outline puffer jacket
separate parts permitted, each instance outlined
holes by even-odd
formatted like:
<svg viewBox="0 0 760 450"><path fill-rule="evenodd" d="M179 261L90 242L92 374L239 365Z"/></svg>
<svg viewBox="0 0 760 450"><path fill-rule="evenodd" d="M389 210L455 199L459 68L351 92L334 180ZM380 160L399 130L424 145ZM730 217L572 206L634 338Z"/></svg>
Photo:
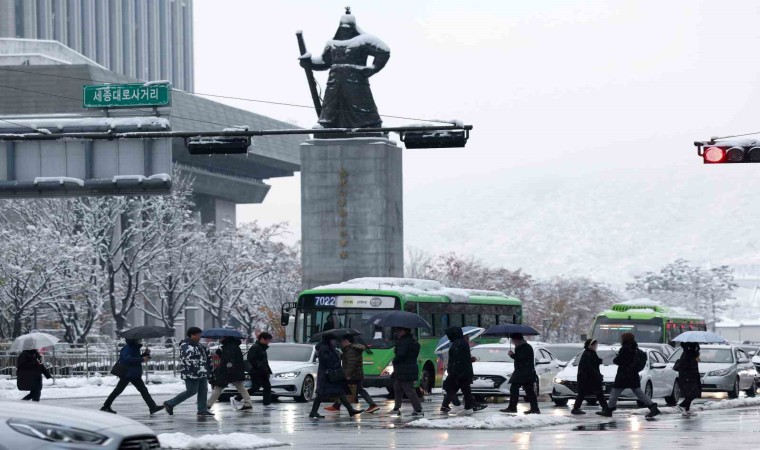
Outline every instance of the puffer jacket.
<svg viewBox="0 0 760 450"><path fill-rule="evenodd" d="M324 340L315 346L318 354L318 365L317 392L321 395L338 395L345 394L345 383L341 382L330 382L329 372L341 370L341 359L338 353L328 340Z"/></svg>
<svg viewBox="0 0 760 450"><path fill-rule="evenodd" d="M417 381L419 377L418 357L420 352L420 344L411 335L407 334L397 341L395 345L393 363L394 371L392 375L393 379L401 381Z"/></svg>
<svg viewBox="0 0 760 450"><path fill-rule="evenodd" d="M446 329L446 334L451 343L449 351L448 368L447 366L448 376L453 378L471 383L474 378L473 368L469 343L464 338L461 327L454 326Z"/></svg>
<svg viewBox="0 0 760 450"><path fill-rule="evenodd" d="M207 378L212 374L211 359L209 353L206 347L199 343L196 343L188 339L182 341L180 348L180 360L182 365L181 376L182 380Z"/></svg>
<svg viewBox="0 0 760 450"><path fill-rule="evenodd" d="M347 380L356 381L360 381L364 379L363 364L363 354L366 348L364 345L353 343L341 348L342 352L341 359L343 367Z"/></svg>
<svg viewBox="0 0 760 450"><path fill-rule="evenodd" d="M142 371L143 358L141 350L142 345L138 343L128 342L120 351L119 362L128 367L125 378L130 379L141 378L143 372Z"/></svg>
<svg viewBox="0 0 760 450"><path fill-rule="evenodd" d="M245 380L245 369L243 355L240 349L241 341L234 338L227 338L222 344L221 348L216 351L220 359L220 363L213 373L213 385L224 387L231 383L240 382Z"/></svg>

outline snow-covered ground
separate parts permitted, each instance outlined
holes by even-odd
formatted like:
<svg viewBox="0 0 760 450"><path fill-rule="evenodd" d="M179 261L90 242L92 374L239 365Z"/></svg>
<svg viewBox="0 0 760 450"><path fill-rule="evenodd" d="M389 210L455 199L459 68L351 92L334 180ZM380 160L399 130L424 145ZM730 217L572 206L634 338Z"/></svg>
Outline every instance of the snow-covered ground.
<svg viewBox="0 0 760 450"><path fill-rule="evenodd" d="M58 378L54 380L44 380L43 385L42 398L73 398L96 397L106 397L112 391L118 380L113 376L87 378L86 377ZM151 394L175 394L183 391L185 386L180 378L169 375L151 375L147 386ZM15 379L0 379L0 399L17 399L27 394L17 390ZM122 395L140 395L131 384L124 391Z"/></svg>
<svg viewBox="0 0 760 450"><path fill-rule="evenodd" d="M760 406L760 397L755 398L747 398L729 399L718 401L711 401L701 404L693 404L691 410L696 412L739 408L750 407L756 407ZM660 410L663 414L681 414L680 410L674 407L661 407ZM642 408L631 412L635 415L645 415L650 411L646 408Z"/></svg>
<svg viewBox="0 0 760 450"><path fill-rule="evenodd" d="M205 435L198 437L191 436L183 433L163 433L158 435L159 440L162 448L173 449L251 449L277 447L288 445L277 441L273 439L263 438L254 434L244 433L237 433L210 435Z"/></svg>
<svg viewBox="0 0 760 450"><path fill-rule="evenodd" d="M405 426L415 428L440 429L504 429L533 428L554 425L560 425L574 422L574 419L568 417L551 415L517 415L513 416L502 414L491 414L489 415L480 415L461 417L456 417L437 419L420 419L409 423Z"/></svg>

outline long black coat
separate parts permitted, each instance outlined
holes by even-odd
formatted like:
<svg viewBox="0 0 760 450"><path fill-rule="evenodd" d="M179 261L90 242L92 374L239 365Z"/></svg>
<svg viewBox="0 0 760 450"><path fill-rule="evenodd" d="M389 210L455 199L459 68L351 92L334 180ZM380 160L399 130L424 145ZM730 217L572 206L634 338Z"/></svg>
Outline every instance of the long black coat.
<svg viewBox="0 0 760 450"><path fill-rule="evenodd" d="M526 341L524 343L515 347L512 358L514 361L514 371L509 380L509 384L529 385L538 380L538 377L535 368L534 350Z"/></svg>
<svg viewBox="0 0 760 450"><path fill-rule="evenodd" d="M328 342L323 341L316 345L318 357L318 370L317 387L316 392L321 395L340 395L346 392L344 382L334 383L329 380L328 372L337 370L342 371L341 363L341 359L335 348Z"/></svg>
<svg viewBox="0 0 760 450"><path fill-rule="evenodd" d="M635 341L631 343L623 343L618 354L613 361L618 367L613 387L623 389L628 388L632 389L641 387L638 366L639 363L638 346Z"/></svg>
<svg viewBox="0 0 760 450"><path fill-rule="evenodd" d="M267 350L269 346L257 341L249 350L247 356L251 378L264 378L268 379L272 371L269 365L268 360Z"/></svg>
<svg viewBox="0 0 760 450"><path fill-rule="evenodd" d="M232 338L227 338L222 344L221 348L217 350L220 360L219 366L214 370L213 385L224 387L231 383L240 382L245 381L245 369L242 351L240 349L241 340Z"/></svg>
<svg viewBox="0 0 760 450"><path fill-rule="evenodd" d="M395 354L393 360L394 371L392 375L393 379L401 381L417 381L419 377L418 358L420 350L420 345L411 335L407 334L397 341L394 350Z"/></svg>
<svg viewBox="0 0 760 450"><path fill-rule="evenodd" d="M595 392L601 390L603 386L603 375L601 374L600 367L603 361L593 350L585 349L581 356L578 366L578 381L579 389L585 392Z"/></svg>
<svg viewBox="0 0 760 450"><path fill-rule="evenodd" d="M701 378L699 372L699 367L698 362L699 352L690 350L688 351L684 350L681 356L672 368L678 372L678 381L682 397L700 398L702 391Z"/></svg>
<svg viewBox="0 0 760 450"><path fill-rule="evenodd" d="M469 343L464 339L461 327L449 327L445 332L451 343L447 369L448 373L448 377L453 378L471 383L474 378L472 361Z"/></svg>
<svg viewBox="0 0 760 450"><path fill-rule="evenodd" d="M17 362L17 388L22 391L29 391L42 384L42 377L47 371L42 363L39 353L35 350L24 350L19 354Z"/></svg>

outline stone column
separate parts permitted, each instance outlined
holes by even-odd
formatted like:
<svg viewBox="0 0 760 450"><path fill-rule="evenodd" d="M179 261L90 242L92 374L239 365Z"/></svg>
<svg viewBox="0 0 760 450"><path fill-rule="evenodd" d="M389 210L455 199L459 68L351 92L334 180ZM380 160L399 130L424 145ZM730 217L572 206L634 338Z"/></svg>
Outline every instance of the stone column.
<svg viewBox="0 0 760 450"><path fill-rule="evenodd" d="M385 137L344 139L313 139L301 145L301 175L303 288L306 289L359 277L403 277L403 197L401 148Z"/></svg>

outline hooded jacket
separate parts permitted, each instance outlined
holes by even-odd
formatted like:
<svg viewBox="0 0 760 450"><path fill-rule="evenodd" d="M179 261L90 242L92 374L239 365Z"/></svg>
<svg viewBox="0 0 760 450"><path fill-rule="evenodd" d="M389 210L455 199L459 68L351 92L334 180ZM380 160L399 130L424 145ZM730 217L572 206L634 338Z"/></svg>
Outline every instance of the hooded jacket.
<svg viewBox="0 0 760 450"><path fill-rule="evenodd" d="M250 372L251 378L263 378L268 379L272 371L269 365L268 360L267 350L269 346L264 344L260 341L258 341L248 350L247 360L250 366L249 370Z"/></svg>
<svg viewBox="0 0 760 450"><path fill-rule="evenodd" d="M345 383L334 383L330 381L328 373L337 370L342 370L341 365L341 359L338 353L331 343L327 336L324 336L322 341L316 345L318 360L317 393L321 395L338 395L345 394Z"/></svg>
<svg viewBox="0 0 760 450"><path fill-rule="evenodd" d="M622 344L618 354L613 361L618 367L614 383L614 387L619 389L632 388L641 388L640 377L638 368L639 362L639 351L638 344L634 341L629 341Z"/></svg>
<svg viewBox="0 0 760 450"><path fill-rule="evenodd" d="M459 380L463 380L471 383L474 378L473 368L469 343L465 340L462 329L456 325L445 330L447 336L451 343L447 368L448 376Z"/></svg>
<svg viewBox="0 0 760 450"><path fill-rule="evenodd" d="M226 338L223 342L221 348L216 351L220 359L220 364L214 371L213 386L226 386L230 383L245 381L245 370L242 352L240 349L241 340L234 338Z"/></svg>
<svg viewBox="0 0 760 450"><path fill-rule="evenodd" d="M131 340L128 340L126 345L120 350L120 355L119 362L127 366L128 368L125 378L129 379L140 378L142 375L142 371L143 357L141 351L142 344Z"/></svg>
<svg viewBox="0 0 760 450"><path fill-rule="evenodd" d="M344 372L348 380L355 381L360 381L364 379L363 364L363 354L366 348L365 346L357 343L352 343L341 348L342 352L341 358Z"/></svg>
<svg viewBox="0 0 760 450"><path fill-rule="evenodd" d="M400 339L398 339L395 345L393 363L394 371L392 375L393 379L401 381L417 381L419 377L418 357L420 350L420 345L411 334L406 334Z"/></svg>

